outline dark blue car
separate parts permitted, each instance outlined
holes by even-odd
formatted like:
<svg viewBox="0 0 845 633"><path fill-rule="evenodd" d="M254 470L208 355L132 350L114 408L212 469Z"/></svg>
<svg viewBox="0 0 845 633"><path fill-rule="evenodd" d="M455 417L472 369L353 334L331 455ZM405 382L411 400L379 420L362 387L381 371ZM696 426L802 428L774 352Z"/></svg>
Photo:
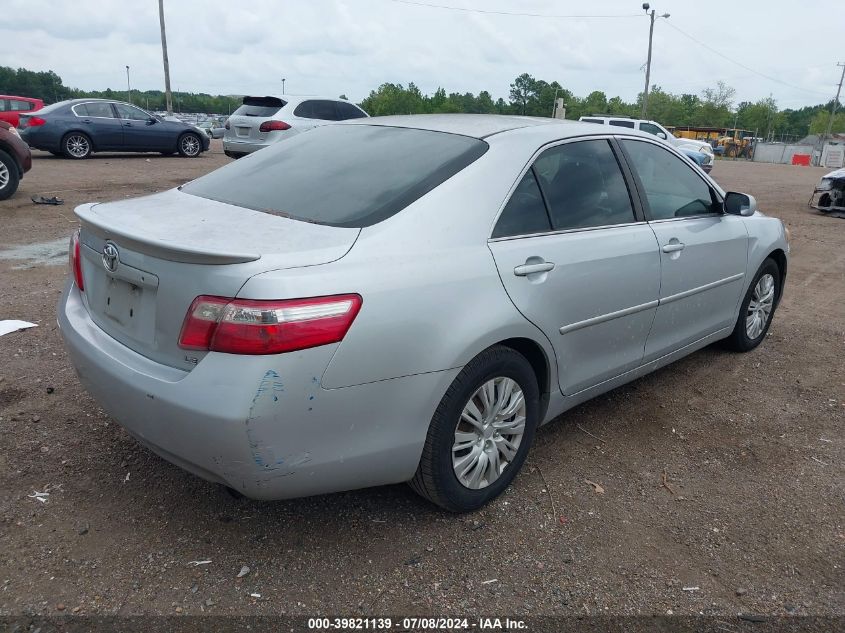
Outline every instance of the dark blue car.
<svg viewBox="0 0 845 633"><path fill-rule="evenodd" d="M76 99L61 102L48 106L29 115L21 115L18 128L22 139L31 147L75 159L85 159L93 152L111 151L130 152L159 152L166 155L178 152L183 157L197 157L209 148L209 137L196 128L181 122L161 119L133 105L117 101L97 99Z"/></svg>

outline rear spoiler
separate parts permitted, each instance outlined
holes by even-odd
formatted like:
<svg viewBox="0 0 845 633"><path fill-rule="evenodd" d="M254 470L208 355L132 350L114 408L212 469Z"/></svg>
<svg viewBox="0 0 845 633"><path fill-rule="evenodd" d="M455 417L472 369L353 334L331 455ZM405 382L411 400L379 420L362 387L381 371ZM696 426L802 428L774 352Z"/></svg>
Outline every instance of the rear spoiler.
<svg viewBox="0 0 845 633"><path fill-rule="evenodd" d="M210 251L174 243L159 239L150 238L134 233L130 235L112 222L105 216L99 214L94 210L100 203L88 203L76 207L74 211L81 221L84 229L103 240L116 240L127 247L164 260L184 263L203 264L231 264L260 260L261 255L257 253Z"/></svg>

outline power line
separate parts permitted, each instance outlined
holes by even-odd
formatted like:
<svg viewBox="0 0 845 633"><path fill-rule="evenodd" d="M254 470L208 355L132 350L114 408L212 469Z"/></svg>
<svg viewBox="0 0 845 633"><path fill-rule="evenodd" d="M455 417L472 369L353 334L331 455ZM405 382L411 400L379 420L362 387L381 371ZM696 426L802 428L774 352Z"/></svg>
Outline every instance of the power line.
<svg viewBox="0 0 845 633"><path fill-rule="evenodd" d="M640 14L598 15L562 15L531 13L488 10L435 4L410 0L392 0L393 2L408 5L470 13L525 17L552 18L569 19L580 18L584 19L603 18L623 18L640 17Z"/></svg>
<svg viewBox="0 0 845 633"><path fill-rule="evenodd" d="M769 80L794 89L810 93L826 95L828 94L810 89L794 85L756 70L738 61L731 58L682 30L678 27L667 20L666 24L684 36L722 58L735 64L752 73Z"/></svg>

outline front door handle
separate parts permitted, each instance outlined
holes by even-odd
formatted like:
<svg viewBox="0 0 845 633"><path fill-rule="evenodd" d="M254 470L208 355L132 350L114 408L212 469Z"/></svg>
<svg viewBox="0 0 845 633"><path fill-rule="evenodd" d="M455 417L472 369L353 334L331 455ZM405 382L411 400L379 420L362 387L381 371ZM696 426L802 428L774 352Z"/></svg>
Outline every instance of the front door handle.
<svg viewBox="0 0 845 633"><path fill-rule="evenodd" d="M685 248L685 244L676 240L674 241L670 241L670 243L666 244L662 247L662 253L672 253L681 251Z"/></svg>
<svg viewBox="0 0 845 633"><path fill-rule="evenodd" d="M555 264L551 262L542 262L538 263L534 263L521 265L514 268L514 274L517 276L527 276L532 274L548 272L555 268Z"/></svg>

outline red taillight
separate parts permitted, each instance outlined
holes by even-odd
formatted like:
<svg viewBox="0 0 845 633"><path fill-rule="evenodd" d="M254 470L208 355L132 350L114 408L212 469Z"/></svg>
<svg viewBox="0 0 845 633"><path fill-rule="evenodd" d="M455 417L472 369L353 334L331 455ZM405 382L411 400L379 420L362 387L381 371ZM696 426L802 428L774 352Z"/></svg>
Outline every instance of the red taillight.
<svg viewBox="0 0 845 633"><path fill-rule="evenodd" d="M275 354L304 349L341 341L360 310L362 298L356 294L287 300L257 300L235 299L212 296L199 296L192 303L184 320L178 343L181 348L251 355Z"/></svg>
<svg viewBox="0 0 845 633"><path fill-rule="evenodd" d="M40 126L45 124L47 122L43 118L35 116L28 117L27 124L26 122L27 127L35 127Z"/></svg>
<svg viewBox="0 0 845 633"><path fill-rule="evenodd" d="M80 249L81 249L78 230L72 235L69 250L69 268L73 275L74 281L80 291L84 291L84 285L83 281Z"/></svg>
<svg viewBox="0 0 845 633"><path fill-rule="evenodd" d="M276 120L271 120L263 122L260 126L258 131L262 132L277 131L282 131L290 129L291 126L285 122Z"/></svg>

